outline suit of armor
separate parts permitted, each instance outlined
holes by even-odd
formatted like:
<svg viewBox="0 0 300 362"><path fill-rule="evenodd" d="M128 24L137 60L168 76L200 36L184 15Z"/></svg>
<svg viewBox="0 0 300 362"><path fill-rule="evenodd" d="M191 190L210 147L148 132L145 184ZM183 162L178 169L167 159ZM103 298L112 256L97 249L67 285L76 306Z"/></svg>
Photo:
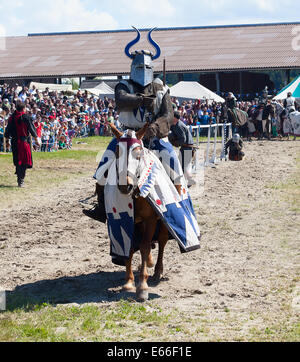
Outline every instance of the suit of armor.
<svg viewBox="0 0 300 362"><path fill-rule="evenodd" d="M115 95L116 103L119 114L119 120L124 130L130 129L136 131L142 128L147 122L149 125L144 140L144 145L156 153L178 190L181 186L184 175L177 155L168 139L169 132L173 122L174 113L168 87L164 85L160 79L154 79L152 62L160 56L161 52L158 44L153 41L151 34L154 29L149 32L148 37L149 42L153 45L156 50L155 55L148 51L143 50L130 53L130 48L140 41L140 32L136 29L137 33L137 38L128 44L125 49L125 53L132 61L130 79L121 81L115 88ZM103 186L97 185L98 205L95 210L87 211L83 211L87 216L105 222L105 213L103 191ZM115 144L114 139L108 148L113 150ZM101 216L97 216L101 210Z"/></svg>

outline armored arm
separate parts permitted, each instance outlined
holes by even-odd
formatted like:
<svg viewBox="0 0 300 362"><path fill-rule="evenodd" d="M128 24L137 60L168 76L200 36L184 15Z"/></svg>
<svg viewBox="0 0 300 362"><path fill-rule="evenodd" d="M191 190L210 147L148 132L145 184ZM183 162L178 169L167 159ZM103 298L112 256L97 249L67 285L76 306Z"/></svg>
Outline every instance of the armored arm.
<svg viewBox="0 0 300 362"><path fill-rule="evenodd" d="M228 155L228 148L230 148L233 142L232 143L232 139L231 139L226 143L225 148L225 155Z"/></svg>
<svg viewBox="0 0 300 362"><path fill-rule="evenodd" d="M159 117L156 122L163 122L167 124L168 128L168 132L169 132L171 125L172 127L174 116L174 111L171 99L169 92L167 92L163 99L161 110L161 113Z"/></svg>
<svg viewBox="0 0 300 362"><path fill-rule="evenodd" d="M173 122L174 114L173 106L171 100L169 93L167 92L164 97L162 103L160 111L155 121L150 125L146 134L146 138L152 138L154 137L163 138L167 137L170 131L171 126Z"/></svg>
<svg viewBox="0 0 300 362"><path fill-rule="evenodd" d="M143 104L143 97L140 95L134 94L130 94L128 91L127 87L123 84L119 84L116 86L115 93L115 97L117 108L120 111L128 111L133 110L142 106Z"/></svg>
<svg viewBox="0 0 300 362"><path fill-rule="evenodd" d="M243 149L243 142L241 139L238 145L237 149L240 151Z"/></svg>
<svg viewBox="0 0 300 362"><path fill-rule="evenodd" d="M176 126L172 127L171 131L172 131L169 135L169 140L172 145L176 147L180 147L187 143L186 141L186 137L183 129L177 124Z"/></svg>

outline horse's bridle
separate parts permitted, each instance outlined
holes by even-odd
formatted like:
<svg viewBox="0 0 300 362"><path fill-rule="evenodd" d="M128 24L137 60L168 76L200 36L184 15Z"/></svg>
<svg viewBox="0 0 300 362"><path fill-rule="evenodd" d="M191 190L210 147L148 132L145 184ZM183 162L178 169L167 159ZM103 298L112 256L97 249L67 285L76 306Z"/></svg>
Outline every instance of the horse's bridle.
<svg viewBox="0 0 300 362"><path fill-rule="evenodd" d="M136 168L136 172L134 175L130 173L130 177L131 177L133 181L133 185L132 189L128 194L128 196L132 196L132 198L138 198L139 196L139 191L138 187L137 182L140 176L140 165ZM120 142L127 143L126 152L127 150L127 163L129 158L129 156L128 158L131 145L138 143L142 149L143 147L142 142L136 139L132 138L124 138L119 140L118 141L117 146L120 150L119 144ZM120 180L119 177L120 174L119 169L119 162L116 162L117 183L119 189L120 186L119 183ZM125 176L128 176L128 164L127 167L127 175ZM116 155L117 161L120 157Z"/></svg>

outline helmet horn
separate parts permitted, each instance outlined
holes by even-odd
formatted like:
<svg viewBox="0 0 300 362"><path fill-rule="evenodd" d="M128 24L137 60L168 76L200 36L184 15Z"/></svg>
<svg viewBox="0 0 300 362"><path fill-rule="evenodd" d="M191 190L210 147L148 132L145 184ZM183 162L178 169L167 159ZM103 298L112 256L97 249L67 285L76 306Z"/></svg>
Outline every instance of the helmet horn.
<svg viewBox="0 0 300 362"><path fill-rule="evenodd" d="M153 28L148 34L148 41L149 41L151 45L153 45L156 50L156 53L153 57L152 55L152 60L154 60L158 59L161 55L161 50L158 44L153 40L151 35L154 30L158 28Z"/></svg>
<svg viewBox="0 0 300 362"><path fill-rule="evenodd" d="M131 59L135 58L134 57L131 53L130 55L130 49L131 47L139 42L141 37L139 30L137 29L133 26L131 27L136 30L137 34L137 35L136 39L135 39L128 44L125 49L125 54Z"/></svg>

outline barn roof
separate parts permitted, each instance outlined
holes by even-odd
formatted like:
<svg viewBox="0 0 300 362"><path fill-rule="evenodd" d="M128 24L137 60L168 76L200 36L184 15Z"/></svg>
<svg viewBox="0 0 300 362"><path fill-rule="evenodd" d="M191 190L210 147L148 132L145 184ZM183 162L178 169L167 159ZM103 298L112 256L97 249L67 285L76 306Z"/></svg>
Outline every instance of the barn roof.
<svg viewBox="0 0 300 362"><path fill-rule="evenodd" d="M155 71L160 73L163 69L163 59L166 59L168 72L200 72L263 69L287 69L300 68L300 52L296 37L299 32L299 23L278 23L268 24L173 28L160 28L152 33L153 39L161 46L162 56L155 63ZM39 34L31 34L19 37L6 37L0 49L0 78L4 79L13 78L71 77L82 76L112 75L123 75L128 74L130 67L130 60L124 53L125 46L137 36L133 30L118 30L114 31ZM147 40L147 34L150 29L142 29L142 40L131 50L153 50Z"/></svg>

